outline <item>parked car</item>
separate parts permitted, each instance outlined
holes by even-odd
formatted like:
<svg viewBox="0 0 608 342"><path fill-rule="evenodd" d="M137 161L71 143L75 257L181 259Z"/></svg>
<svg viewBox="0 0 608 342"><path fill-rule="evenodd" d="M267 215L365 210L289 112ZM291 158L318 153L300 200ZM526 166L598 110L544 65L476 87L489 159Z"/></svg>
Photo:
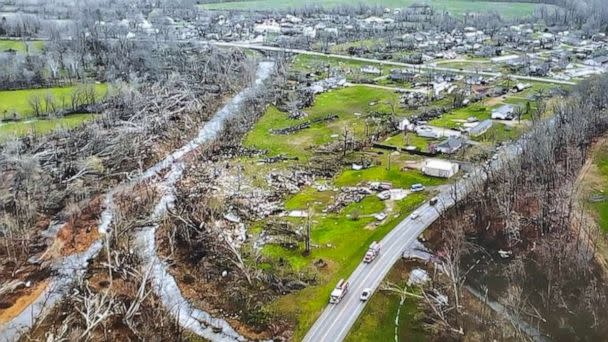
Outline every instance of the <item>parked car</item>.
<svg viewBox="0 0 608 342"><path fill-rule="evenodd" d="M362 292L360 296L360 300L362 301L366 301L370 298L372 293L372 289L370 288L365 288Z"/></svg>
<svg viewBox="0 0 608 342"><path fill-rule="evenodd" d="M417 192L424 191L425 189L425 187L421 184L415 184L411 186L411 191L413 192Z"/></svg>

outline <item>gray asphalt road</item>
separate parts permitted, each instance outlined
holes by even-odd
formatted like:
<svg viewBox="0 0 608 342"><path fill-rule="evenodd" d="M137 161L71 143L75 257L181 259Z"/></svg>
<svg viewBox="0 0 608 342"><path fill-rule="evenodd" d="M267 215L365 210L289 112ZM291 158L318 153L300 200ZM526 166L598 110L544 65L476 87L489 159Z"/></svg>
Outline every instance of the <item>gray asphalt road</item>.
<svg viewBox="0 0 608 342"><path fill-rule="evenodd" d="M392 61L378 60L367 58L334 54L329 54L313 51L297 49L292 49L253 44L233 42L208 42L211 44L218 46L232 47L256 50L265 51L281 52L319 56L336 58L377 64L425 70L443 71L462 74L468 74L481 75L491 77L500 77L501 73L457 69L425 65L416 65ZM563 85L574 85L574 82L541 77L534 77L510 74L510 78L526 81L533 81L540 82Z"/></svg>

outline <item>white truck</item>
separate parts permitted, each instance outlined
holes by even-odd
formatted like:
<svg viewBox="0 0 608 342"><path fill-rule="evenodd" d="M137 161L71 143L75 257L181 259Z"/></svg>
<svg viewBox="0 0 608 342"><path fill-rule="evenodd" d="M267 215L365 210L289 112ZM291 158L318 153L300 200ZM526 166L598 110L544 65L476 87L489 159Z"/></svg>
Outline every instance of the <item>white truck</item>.
<svg viewBox="0 0 608 342"><path fill-rule="evenodd" d="M331 293L329 302L331 303L329 304L335 304L339 303L344 296L345 296L348 291L349 285L348 281L343 280L345 279L340 279L333 291Z"/></svg>
<svg viewBox="0 0 608 342"><path fill-rule="evenodd" d="M380 252L381 246L378 242L374 241L369 247L368 250L365 255L363 261L365 263L370 263L378 256Z"/></svg>

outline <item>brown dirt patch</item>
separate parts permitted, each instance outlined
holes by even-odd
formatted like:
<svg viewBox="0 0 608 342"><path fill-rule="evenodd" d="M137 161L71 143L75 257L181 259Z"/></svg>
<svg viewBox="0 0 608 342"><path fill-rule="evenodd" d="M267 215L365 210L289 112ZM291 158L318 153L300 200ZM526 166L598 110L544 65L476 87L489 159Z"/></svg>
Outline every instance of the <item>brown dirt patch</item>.
<svg viewBox="0 0 608 342"><path fill-rule="evenodd" d="M38 283L34 286L28 289L16 299L14 303L9 307L5 309L0 309L0 323L4 323L11 320L17 316L39 297L46 288L48 284L48 280L45 280Z"/></svg>

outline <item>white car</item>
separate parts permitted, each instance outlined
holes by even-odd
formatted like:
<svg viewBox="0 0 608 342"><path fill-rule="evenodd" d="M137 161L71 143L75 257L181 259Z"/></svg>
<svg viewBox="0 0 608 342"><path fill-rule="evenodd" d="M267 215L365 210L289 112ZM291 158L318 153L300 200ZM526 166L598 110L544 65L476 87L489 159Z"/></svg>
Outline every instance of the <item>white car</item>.
<svg viewBox="0 0 608 342"><path fill-rule="evenodd" d="M414 220L420 217L420 213L417 211L415 211L411 213L410 217L413 221Z"/></svg>
<svg viewBox="0 0 608 342"><path fill-rule="evenodd" d="M420 192L425 190L425 187L421 184L415 184L411 186L411 191L414 192Z"/></svg>
<svg viewBox="0 0 608 342"><path fill-rule="evenodd" d="M366 301L371 297L372 293L372 289L370 288L365 288L362 292L360 296L360 300L362 301Z"/></svg>

